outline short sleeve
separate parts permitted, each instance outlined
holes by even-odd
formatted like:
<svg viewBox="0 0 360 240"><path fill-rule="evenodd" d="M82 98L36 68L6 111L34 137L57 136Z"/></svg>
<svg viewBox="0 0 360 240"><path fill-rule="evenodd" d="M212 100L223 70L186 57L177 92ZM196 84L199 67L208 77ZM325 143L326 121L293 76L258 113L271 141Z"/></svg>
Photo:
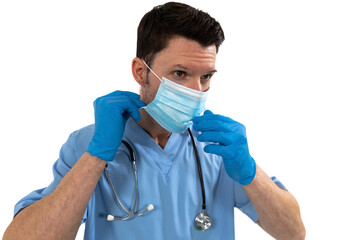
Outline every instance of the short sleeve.
<svg viewBox="0 0 360 240"><path fill-rule="evenodd" d="M235 207L237 208L250 218L253 222L257 222L259 220L256 212L254 207L252 203L245 192L241 184L237 182L234 181L234 189L235 203ZM271 179L276 185L282 189L287 190L283 184L275 177L271 177Z"/></svg>
<svg viewBox="0 0 360 240"><path fill-rule="evenodd" d="M53 192L62 179L70 169L74 166L77 161L79 157L76 153L74 146L74 137L77 133L76 131L70 135L68 139L63 145L60 150L59 157L54 164L52 169L54 178L48 187L36 190L32 192L23 198L15 205L14 212L14 217L22 210L33 203L39 200ZM86 216L87 212L85 212L83 219L83 223L86 219Z"/></svg>

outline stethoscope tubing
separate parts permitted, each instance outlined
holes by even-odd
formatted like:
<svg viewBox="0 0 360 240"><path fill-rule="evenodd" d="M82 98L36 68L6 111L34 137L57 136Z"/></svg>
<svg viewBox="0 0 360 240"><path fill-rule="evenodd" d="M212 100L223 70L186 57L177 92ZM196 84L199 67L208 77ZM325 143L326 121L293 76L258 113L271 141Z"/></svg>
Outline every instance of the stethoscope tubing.
<svg viewBox="0 0 360 240"><path fill-rule="evenodd" d="M191 131L188 127L188 131L190 135L192 142L192 146L193 144L197 164L198 172L199 177L202 191L202 197L203 201L202 205L202 209L206 209L206 201L205 190L203 178L201 165L200 160L200 159L196 145Z"/></svg>
<svg viewBox="0 0 360 240"><path fill-rule="evenodd" d="M122 141L129 151L130 155L130 160L132 164L133 171L135 183L135 198L133 207L131 210L131 212L126 209L118 197L115 190L108 172L108 165L105 166L105 175L109 183L117 201L121 207L127 214L129 216L123 217L115 217L111 215L108 215L108 221L117 220L127 220L133 217L141 216L145 213L154 209L152 204L148 205L147 209L141 212L136 214L135 211L137 200L138 183L137 182L137 170L135 158L135 154L132 148L129 143L124 140ZM209 228L211 224L211 221L206 212L206 199L205 188L204 184L200 159L194 138L190 129L188 129L189 134L191 138L194 149L197 165L199 178L201 186L202 194L202 211L195 219L195 224L197 228L197 225L206 225L206 227L201 227L198 229L202 231Z"/></svg>
<svg viewBox="0 0 360 240"><path fill-rule="evenodd" d="M115 218L118 220L126 220L130 218L134 213L136 205L137 197L137 182L136 171L134 175L135 183L135 199L133 207L130 213L126 208L125 208L120 200L117 195L114 187L111 180L109 175L107 165L105 168L105 174L108 181L115 196L117 201L121 207L128 215L127 217L121 218Z"/></svg>

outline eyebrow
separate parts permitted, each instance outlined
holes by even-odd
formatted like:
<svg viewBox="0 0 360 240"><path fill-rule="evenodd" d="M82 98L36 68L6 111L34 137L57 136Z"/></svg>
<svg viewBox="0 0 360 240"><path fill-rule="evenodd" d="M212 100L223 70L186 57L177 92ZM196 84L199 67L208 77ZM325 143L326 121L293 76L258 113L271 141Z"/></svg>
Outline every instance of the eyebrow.
<svg viewBox="0 0 360 240"><path fill-rule="evenodd" d="M176 67L180 68L184 70L188 70L187 71L190 69L180 64L176 64L176 65L173 66ZM214 70L207 72L207 74L216 73L217 71L218 70Z"/></svg>

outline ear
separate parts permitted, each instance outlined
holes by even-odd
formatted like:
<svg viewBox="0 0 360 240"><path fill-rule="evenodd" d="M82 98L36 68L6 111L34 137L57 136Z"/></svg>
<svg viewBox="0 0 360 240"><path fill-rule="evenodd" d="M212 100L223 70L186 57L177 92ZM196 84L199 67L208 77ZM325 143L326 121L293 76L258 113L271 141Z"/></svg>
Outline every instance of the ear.
<svg viewBox="0 0 360 240"><path fill-rule="evenodd" d="M140 58L137 57L132 60L132 73L134 78L138 83L140 86L145 87L146 83L147 68L143 62Z"/></svg>

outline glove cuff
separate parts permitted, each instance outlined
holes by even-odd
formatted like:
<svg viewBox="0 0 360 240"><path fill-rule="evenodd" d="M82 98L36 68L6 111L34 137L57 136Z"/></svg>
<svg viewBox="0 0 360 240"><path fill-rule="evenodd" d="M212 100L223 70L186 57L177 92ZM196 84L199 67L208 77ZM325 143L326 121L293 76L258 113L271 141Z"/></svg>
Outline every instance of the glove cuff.
<svg viewBox="0 0 360 240"><path fill-rule="evenodd" d="M244 179L240 179L236 181L243 185L247 185L250 184L255 177L256 173L256 164L253 158L251 157L252 164L251 168L252 166L252 174L248 177Z"/></svg>
<svg viewBox="0 0 360 240"><path fill-rule="evenodd" d="M110 148L100 144L97 144L95 140L93 139L88 146L87 151L91 155L99 158L105 161L113 161L115 157L117 150L117 149Z"/></svg>

